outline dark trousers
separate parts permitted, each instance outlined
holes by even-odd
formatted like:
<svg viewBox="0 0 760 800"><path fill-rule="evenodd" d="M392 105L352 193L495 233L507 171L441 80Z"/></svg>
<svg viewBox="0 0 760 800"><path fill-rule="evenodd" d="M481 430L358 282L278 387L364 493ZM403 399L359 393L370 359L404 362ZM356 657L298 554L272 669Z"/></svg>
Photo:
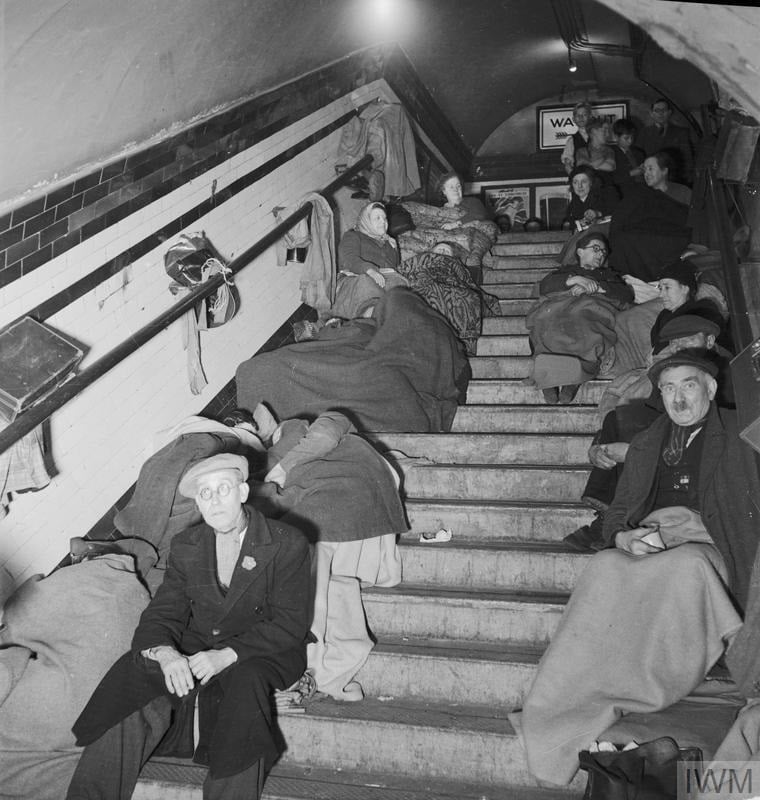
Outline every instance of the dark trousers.
<svg viewBox="0 0 760 800"><path fill-rule="evenodd" d="M141 769L156 749L169 728L171 720L171 705L167 696L159 696L112 728L96 741L84 748L67 793L66 800L131 800ZM262 759L237 775L216 779L207 776L203 785L203 800L259 800L265 779Z"/></svg>
<svg viewBox="0 0 760 800"><path fill-rule="evenodd" d="M630 443L635 435L648 427L662 412L639 401L626 405L620 406L607 413L602 423L602 427L595 438L596 444L606 444L616 442ZM625 464L621 463L608 470L597 467L592 468L582 497L590 497L610 506Z"/></svg>

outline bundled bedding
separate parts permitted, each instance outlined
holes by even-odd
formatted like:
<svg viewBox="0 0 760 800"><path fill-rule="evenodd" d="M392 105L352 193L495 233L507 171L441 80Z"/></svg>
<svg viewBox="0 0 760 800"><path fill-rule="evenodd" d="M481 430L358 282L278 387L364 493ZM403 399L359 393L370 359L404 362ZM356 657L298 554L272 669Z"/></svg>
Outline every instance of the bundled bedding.
<svg viewBox="0 0 760 800"><path fill-rule="evenodd" d="M463 345L446 320L423 299L405 287L389 290L378 302L372 318L352 320L338 328L324 327L316 339L285 346L273 351L257 355L241 363L236 374L238 406L253 409L260 402L266 403L280 419L299 417L313 420L325 411L341 411L362 431L436 432L450 430L458 403L463 402L470 372Z"/></svg>

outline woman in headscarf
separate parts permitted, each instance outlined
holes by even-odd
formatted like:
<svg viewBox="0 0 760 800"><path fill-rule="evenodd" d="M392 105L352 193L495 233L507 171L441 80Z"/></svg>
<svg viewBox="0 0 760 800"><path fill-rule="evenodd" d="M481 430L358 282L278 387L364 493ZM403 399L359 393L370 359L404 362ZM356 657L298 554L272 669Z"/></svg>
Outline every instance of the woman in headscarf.
<svg viewBox="0 0 760 800"><path fill-rule="evenodd" d="M378 300L386 290L399 286L407 286L407 281L396 270L400 261L398 247L394 239L387 234L388 223L385 208L381 203L373 202L364 207L360 213L355 228L346 232L339 243L338 258L340 271L332 314L346 319L370 316Z"/></svg>

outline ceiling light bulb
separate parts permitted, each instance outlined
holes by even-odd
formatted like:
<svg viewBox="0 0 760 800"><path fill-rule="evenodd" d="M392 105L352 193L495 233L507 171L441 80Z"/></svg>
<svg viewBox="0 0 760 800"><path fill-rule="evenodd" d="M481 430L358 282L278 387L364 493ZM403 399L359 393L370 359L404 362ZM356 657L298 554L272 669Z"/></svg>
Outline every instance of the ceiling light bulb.
<svg viewBox="0 0 760 800"><path fill-rule="evenodd" d="M577 72L577 65L574 59L570 48L568 48L568 70L572 73Z"/></svg>

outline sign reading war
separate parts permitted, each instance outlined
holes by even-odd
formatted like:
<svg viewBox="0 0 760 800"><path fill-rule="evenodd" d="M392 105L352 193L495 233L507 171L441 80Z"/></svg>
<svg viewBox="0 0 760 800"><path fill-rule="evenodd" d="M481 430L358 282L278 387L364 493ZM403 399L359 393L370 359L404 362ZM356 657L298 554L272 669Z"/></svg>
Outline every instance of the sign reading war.
<svg viewBox="0 0 760 800"><path fill-rule="evenodd" d="M572 136L577 130L572 117L573 106L537 107L538 148L542 150L559 149L563 147L568 136ZM592 117L611 123L628 115L628 103L624 101L614 101L601 104L592 104Z"/></svg>

